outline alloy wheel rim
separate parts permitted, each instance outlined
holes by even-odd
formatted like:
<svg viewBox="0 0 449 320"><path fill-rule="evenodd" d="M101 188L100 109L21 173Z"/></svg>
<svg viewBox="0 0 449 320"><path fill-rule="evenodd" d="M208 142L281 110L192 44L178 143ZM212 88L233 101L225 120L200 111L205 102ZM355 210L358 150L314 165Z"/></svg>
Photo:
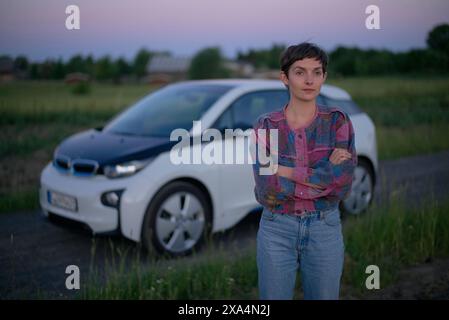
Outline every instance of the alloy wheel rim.
<svg viewBox="0 0 449 320"><path fill-rule="evenodd" d="M354 214L358 214L365 210L368 207L373 195L373 187L371 175L369 173L363 166L359 166L355 168L352 187L349 197L345 201L345 206L350 213Z"/></svg>
<svg viewBox="0 0 449 320"><path fill-rule="evenodd" d="M160 243L164 246L165 249L171 252L178 253L191 249L198 241L203 233L205 222L205 218L204 209L201 203L196 196L188 192L176 192L167 198L160 207L156 216L156 234Z"/></svg>

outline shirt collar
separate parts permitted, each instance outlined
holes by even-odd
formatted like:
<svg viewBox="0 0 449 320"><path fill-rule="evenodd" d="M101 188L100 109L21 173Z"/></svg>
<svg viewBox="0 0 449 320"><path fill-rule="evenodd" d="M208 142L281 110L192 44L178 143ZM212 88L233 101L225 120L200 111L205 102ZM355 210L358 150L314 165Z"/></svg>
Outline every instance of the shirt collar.
<svg viewBox="0 0 449 320"><path fill-rule="evenodd" d="M286 103L280 110L270 113L269 116L270 120L275 121L280 121L284 119L286 119L286 109L288 105L288 103ZM316 112L317 114L321 112L322 111L319 104L316 104Z"/></svg>

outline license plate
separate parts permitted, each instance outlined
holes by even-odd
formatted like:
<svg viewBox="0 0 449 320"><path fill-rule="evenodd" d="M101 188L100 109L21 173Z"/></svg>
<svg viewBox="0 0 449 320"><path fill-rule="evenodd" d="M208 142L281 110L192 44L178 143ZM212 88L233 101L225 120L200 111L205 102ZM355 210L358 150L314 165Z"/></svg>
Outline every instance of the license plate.
<svg viewBox="0 0 449 320"><path fill-rule="evenodd" d="M62 208L72 211L77 211L77 201L75 197L70 196L56 192L52 191L47 191L48 202L53 205Z"/></svg>

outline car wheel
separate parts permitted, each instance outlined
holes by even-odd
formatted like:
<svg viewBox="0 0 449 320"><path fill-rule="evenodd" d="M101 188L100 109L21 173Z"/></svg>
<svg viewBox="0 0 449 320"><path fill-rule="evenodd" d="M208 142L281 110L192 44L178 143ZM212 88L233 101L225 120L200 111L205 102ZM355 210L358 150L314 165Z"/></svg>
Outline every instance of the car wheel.
<svg viewBox="0 0 449 320"><path fill-rule="evenodd" d="M341 202L342 211L347 214L353 215L357 215L365 211L370 205L373 199L374 191L374 180L373 173L370 166L367 162L362 159L360 159L356 168L355 168L352 186L349 196Z"/></svg>
<svg viewBox="0 0 449 320"><path fill-rule="evenodd" d="M145 248L151 252L153 247L161 254L167 254L171 256L179 256L188 255L200 248L206 237L210 234L211 226L211 209L208 201L202 191L193 185L189 183L181 181L176 181L168 185L159 191L151 203L145 215L142 232L142 241Z"/></svg>

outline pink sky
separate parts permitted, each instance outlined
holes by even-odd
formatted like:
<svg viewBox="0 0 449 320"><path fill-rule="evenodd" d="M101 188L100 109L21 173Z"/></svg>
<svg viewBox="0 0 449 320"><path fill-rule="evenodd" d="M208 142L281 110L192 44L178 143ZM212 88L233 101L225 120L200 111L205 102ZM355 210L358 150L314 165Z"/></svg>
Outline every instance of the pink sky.
<svg viewBox="0 0 449 320"><path fill-rule="evenodd" d="M427 34L436 24L449 23L449 0L341 0L310 1L290 0L145 0L95 0L38 0L34 1L20 0L0 0L0 54L24 54L32 59L41 60L47 57L61 57L65 59L76 53L92 54L96 57L106 54L116 57L123 56L129 59L143 46L151 50L168 50L177 55L192 55L204 47L219 46L224 54L232 59L239 50L246 50L250 48L269 48L273 43L292 44L307 40L315 42L330 51L338 45L383 48L400 51L412 48L424 47ZM68 31L65 27L65 7L71 4L79 5L81 15L81 30ZM381 30L366 30L365 25L365 8L371 4L379 6Z"/></svg>

